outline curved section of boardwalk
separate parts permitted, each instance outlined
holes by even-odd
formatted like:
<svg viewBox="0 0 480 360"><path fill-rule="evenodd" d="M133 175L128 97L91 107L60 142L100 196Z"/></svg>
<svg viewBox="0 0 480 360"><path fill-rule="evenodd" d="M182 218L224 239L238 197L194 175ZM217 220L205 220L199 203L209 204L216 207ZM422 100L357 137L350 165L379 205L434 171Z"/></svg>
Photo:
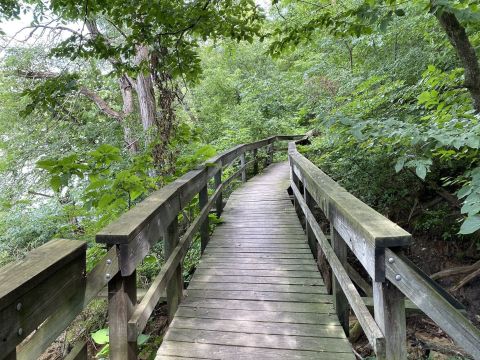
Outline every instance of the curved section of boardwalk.
<svg viewBox="0 0 480 360"><path fill-rule="evenodd" d="M158 352L157 359L317 359L353 360L354 356L333 308L331 296L327 294L299 221L286 191L289 185L289 167L285 162L271 166L238 189L232 194L222 215L223 222L214 232L181 304Z"/></svg>

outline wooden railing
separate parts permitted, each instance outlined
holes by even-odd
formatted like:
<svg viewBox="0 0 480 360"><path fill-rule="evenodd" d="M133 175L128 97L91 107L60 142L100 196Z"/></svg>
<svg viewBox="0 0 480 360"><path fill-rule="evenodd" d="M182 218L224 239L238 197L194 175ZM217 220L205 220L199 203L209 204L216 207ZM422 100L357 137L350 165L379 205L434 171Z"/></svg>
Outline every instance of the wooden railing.
<svg viewBox="0 0 480 360"><path fill-rule="evenodd" d="M110 345L110 359L135 359L137 355L137 337L143 331L152 312L165 290L169 316L173 316L183 294L182 262L196 234L200 233L202 253L208 243L209 235L208 215L213 206L219 216L223 208L222 195L229 184L238 176L246 182L248 166L256 175L262 162L266 166L272 162L276 142L299 139L303 136L275 136L256 142L237 146L209 160L204 164L154 193L97 234L96 241L107 246L107 253L90 272L86 274L86 245L83 241L63 240L53 240L29 253L25 258L0 269L0 359L37 359L45 350L68 326L75 317L108 285L108 314ZM140 302L137 304L136 269L154 244L163 238L165 263ZM179 238L178 215L198 194L200 213ZM86 344L80 341L68 355L68 359L86 359ZM230 177L222 179L222 171L239 159ZM208 194L209 181L214 178L213 195ZM265 151L265 156L260 156L260 151Z"/></svg>
<svg viewBox="0 0 480 360"><path fill-rule="evenodd" d="M405 296L409 299L441 328L461 347L475 359L480 359L480 332L462 313L461 305L418 268L401 254L401 249L410 243L411 235L349 193L297 151L295 142L290 142L289 147L289 159L291 170L291 183L297 211L305 219L307 238L313 252L320 260L325 258L333 273L331 281L335 308L344 330L348 334L350 309L354 312L378 359L407 359L406 341ZM347 263L348 248L357 258L372 280L371 286ZM330 233L329 240L323 233L313 213L314 208L320 209L330 223ZM374 317L371 315L351 279L360 287L373 294Z"/></svg>

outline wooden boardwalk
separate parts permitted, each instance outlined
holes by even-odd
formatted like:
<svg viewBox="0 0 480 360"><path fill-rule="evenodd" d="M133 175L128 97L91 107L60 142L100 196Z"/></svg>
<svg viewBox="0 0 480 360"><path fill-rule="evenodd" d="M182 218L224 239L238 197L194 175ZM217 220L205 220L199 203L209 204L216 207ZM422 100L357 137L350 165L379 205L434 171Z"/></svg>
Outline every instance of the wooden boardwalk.
<svg viewBox="0 0 480 360"><path fill-rule="evenodd" d="M354 358L350 345L340 325L332 304L332 297L327 295L322 279L306 241L305 235L286 190L289 185L289 167L287 163L277 163L269 167L261 174L248 181L231 195L222 215L223 222L214 232L181 304L158 352L157 359L314 359L318 360L327 359L341 360Z"/></svg>

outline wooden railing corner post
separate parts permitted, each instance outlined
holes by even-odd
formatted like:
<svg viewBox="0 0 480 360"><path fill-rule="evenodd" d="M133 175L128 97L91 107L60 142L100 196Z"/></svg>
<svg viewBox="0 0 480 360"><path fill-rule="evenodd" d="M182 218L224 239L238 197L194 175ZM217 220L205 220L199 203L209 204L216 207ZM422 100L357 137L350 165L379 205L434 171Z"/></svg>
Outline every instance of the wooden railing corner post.
<svg viewBox="0 0 480 360"><path fill-rule="evenodd" d="M204 251L209 241L209 220L208 215L203 222L200 229L201 245L201 253L203 254ZM206 185L200 190L199 195L199 207L200 211L205 207L208 202L208 186Z"/></svg>
<svg viewBox="0 0 480 360"><path fill-rule="evenodd" d="M220 194L217 199L216 202L216 213L218 218L220 217L223 210L223 198L222 194ZM217 189L221 186L222 182L222 169L219 169L215 175L214 174L215 189Z"/></svg>
<svg viewBox="0 0 480 360"><path fill-rule="evenodd" d="M388 281L382 282L377 282L373 281L373 288L374 316L376 322L382 331L386 340L386 358L389 360L407 360L406 337L405 295Z"/></svg>
<svg viewBox="0 0 480 360"><path fill-rule="evenodd" d="M349 336L349 318L350 308L348 300L345 295L335 275L332 275L332 291L334 299L334 304L337 315L346 335ZM339 234L332 224L330 226L331 230L330 232L331 240L331 244L334 251L336 255L342 264L345 269L347 262L347 246L343 238Z"/></svg>
<svg viewBox="0 0 480 360"><path fill-rule="evenodd" d="M240 156L240 165L243 169L241 174L242 180L242 182L246 182L247 180L247 174L245 164L246 166L246 156L244 151Z"/></svg>
<svg viewBox="0 0 480 360"><path fill-rule="evenodd" d="M123 276L119 271L108 283L108 309L110 359L121 360L133 360L137 358L137 345L136 341L128 342L128 335L127 331L128 321L132 314L137 301L136 274L135 270L131 275Z"/></svg>
<svg viewBox="0 0 480 360"><path fill-rule="evenodd" d="M167 304L169 320L171 321L183 296L183 283L182 266L180 262L177 268L169 281L168 281L166 289ZM179 242L178 222L178 218L176 218L166 227L164 234L164 253L165 259L168 259Z"/></svg>

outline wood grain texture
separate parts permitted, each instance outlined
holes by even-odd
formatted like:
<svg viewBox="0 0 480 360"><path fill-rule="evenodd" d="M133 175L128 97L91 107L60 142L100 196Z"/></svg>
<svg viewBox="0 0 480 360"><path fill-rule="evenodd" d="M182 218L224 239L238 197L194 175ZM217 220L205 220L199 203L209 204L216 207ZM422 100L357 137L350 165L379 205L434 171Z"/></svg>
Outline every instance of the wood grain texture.
<svg viewBox="0 0 480 360"><path fill-rule="evenodd" d="M327 294L302 228L286 190L289 184L288 165L284 163L269 166L264 173L248 181L232 194L222 213L222 224L217 227L206 248L200 262L161 346L156 359L189 358L226 359L354 359L353 353L333 308L332 297ZM256 202L249 194L258 194L259 198Z"/></svg>

